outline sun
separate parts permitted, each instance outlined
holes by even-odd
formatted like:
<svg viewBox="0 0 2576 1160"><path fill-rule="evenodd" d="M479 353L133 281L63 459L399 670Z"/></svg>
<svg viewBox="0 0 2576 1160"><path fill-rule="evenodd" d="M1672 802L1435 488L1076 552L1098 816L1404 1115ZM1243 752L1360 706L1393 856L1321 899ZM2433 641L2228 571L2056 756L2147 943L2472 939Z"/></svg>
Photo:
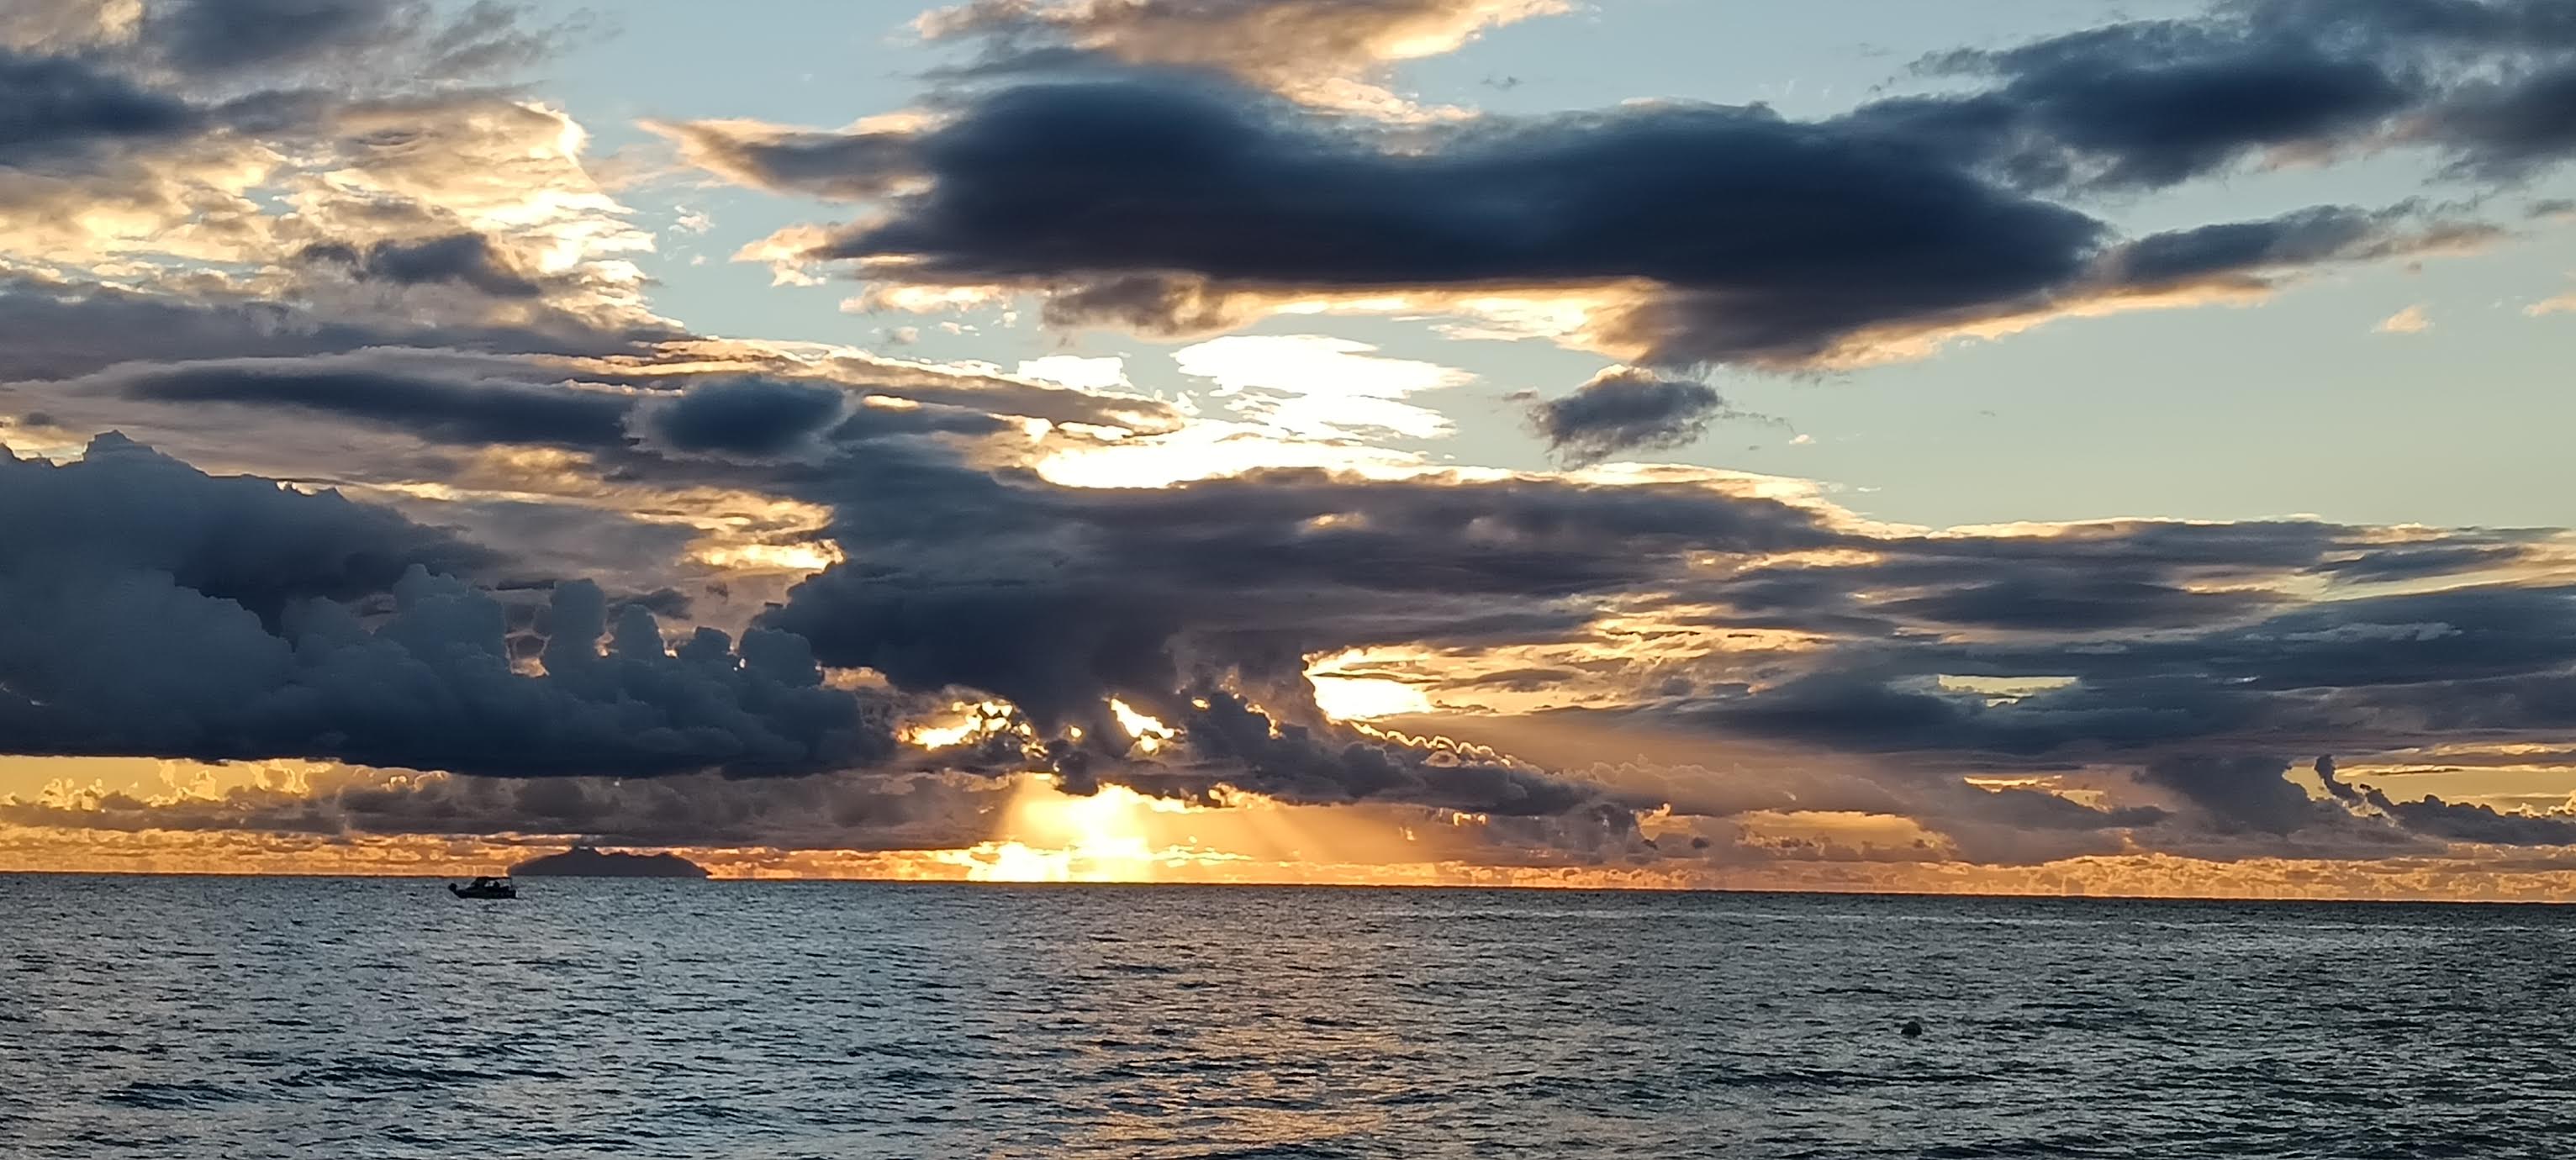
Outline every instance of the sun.
<svg viewBox="0 0 2576 1160"><path fill-rule="evenodd" d="M1104 785L1088 796L1062 793L1050 778L1031 776L1022 778L1005 813L1001 836L970 851L969 879L1000 882L1151 882L1165 879L1172 868L1235 860L1240 857L1199 846L1186 834L1186 815L1203 811L1180 801L1153 797L1119 785Z"/></svg>

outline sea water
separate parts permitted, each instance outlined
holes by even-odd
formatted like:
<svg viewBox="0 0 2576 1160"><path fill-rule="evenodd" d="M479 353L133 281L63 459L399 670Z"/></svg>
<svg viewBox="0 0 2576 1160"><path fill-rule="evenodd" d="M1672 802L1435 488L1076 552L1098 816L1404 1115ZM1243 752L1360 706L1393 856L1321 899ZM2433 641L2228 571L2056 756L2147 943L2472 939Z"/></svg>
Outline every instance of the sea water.
<svg viewBox="0 0 2576 1160"><path fill-rule="evenodd" d="M0 876L0 1155L15 1157L1822 1157L2556 1157L2576 1154L2576 924L2562 908L1344 889L526 880L516 902L462 902L425 880Z"/></svg>

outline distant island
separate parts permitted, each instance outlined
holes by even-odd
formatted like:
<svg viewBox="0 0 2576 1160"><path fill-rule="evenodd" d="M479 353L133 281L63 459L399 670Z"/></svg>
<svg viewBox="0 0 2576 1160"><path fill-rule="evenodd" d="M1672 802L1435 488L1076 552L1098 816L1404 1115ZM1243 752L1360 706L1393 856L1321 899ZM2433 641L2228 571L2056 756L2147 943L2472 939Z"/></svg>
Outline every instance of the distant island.
<svg viewBox="0 0 2576 1160"><path fill-rule="evenodd" d="M584 845L577 845L566 851L538 857L516 864L512 869L513 876L554 877L691 878L702 879L709 877L709 871L687 859L670 853L643 854L602 850Z"/></svg>

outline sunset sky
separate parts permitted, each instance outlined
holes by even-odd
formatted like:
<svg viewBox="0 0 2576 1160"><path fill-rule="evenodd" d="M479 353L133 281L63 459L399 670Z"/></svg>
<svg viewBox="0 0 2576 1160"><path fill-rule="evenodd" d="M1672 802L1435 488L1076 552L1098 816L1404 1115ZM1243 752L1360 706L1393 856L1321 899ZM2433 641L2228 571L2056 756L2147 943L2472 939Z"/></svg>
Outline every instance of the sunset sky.
<svg viewBox="0 0 2576 1160"><path fill-rule="evenodd" d="M12 0L0 23L0 869L477 874L571 841L683 851L723 876L1341 882L2482 898L2576 895L2576 413L2576 7L2561 0L1812 0L875 0L595 6L418 0Z"/></svg>

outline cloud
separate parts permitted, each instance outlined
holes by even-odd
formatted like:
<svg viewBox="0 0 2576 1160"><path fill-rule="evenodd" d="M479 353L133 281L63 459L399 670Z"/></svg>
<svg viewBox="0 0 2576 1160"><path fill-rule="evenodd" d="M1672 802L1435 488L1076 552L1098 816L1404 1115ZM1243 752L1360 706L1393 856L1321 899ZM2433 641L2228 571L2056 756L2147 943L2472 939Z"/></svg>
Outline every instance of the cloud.
<svg viewBox="0 0 2576 1160"><path fill-rule="evenodd" d="M647 846L747 846L791 850L941 849L969 846L990 836L1012 790L1008 782L979 776L889 772L827 773L795 778L730 778L712 774L680 774L649 778L586 777L501 778L276 764L282 769L261 769L258 782L215 792L167 795L68 790L24 800L0 799L0 822L93 831L248 831L285 834L476 836L550 834L609 844Z"/></svg>
<svg viewBox="0 0 2576 1160"><path fill-rule="evenodd" d="M979 77L1060 69L1092 56L1129 64L1221 70L1305 101L1386 111L1402 109L1404 103L1374 83L1392 63L1452 53L1489 29L1572 10L1567 0L974 0L925 14L915 25L930 40L975 39L985 46L980 58L961 72Z"/></svg>
<svg viewBox="0 0 2576 1160"><path fill-rule="evenodd" d="M510 266L509 259L500 254L489 238L476 233L459 233L413 241L386 239L370 243L362 250L342 243L319 243L305 248L299 256L307 261L336 263L346 267L360 280L378 280L410 285L441 282L458 283L501 298L535 297L543 292L539 284Z"/></svg>
<svg viewBox="0 0 2576 1160"><path fill-rule="evenodd" d="M0 96L13 110L7 122L0 122L0 158L18 165L117 141L166 139L198 128L202 114L183 100L97 70L77 60L0 52Z"/></svg>
<svg viewBox="0 0 2576 1160"><path fill-rule="evenodd" d="M174 403L217 403L293 409L379 424L437 440L456 443L540 443L578 447L616 446L624 441L624 419L635 403L627 392L519 382L467 374L438 374L434 363L413 371L381 353L322 358L216 360L170 365L134 364L68 385L71 390L106 390L128 400Z"/></svg>
<svg viewBox="0 0 2576 1160"><path fill-rule="evenodd" d="M273 77L285 70L320 70L342 75L399 62L406 76L430 82L488 74L528 64L548 53L553 34L524 28L518 5L492 0L445 8L420 0L161 0L147 5L132 35L152 62L193 78Z"/></svg>
<svg viewBox="0 0 2576 1160"><path fill-rule="evenodd" d="M2576 846L2576 817L2505 813L2482 804L2448 802L2433 794L2414 801L2395 801L2374 787L2352 784L2338 777L2334 758L2324 755L2314 762L2314 772L2332 797L2354 807L2365 807L2412 831L2443 840L2500 845Z"/></svg>
<svg viewBox="0 0 2576 1160"><path fill-rule="evenodd" d="M756 457L779 456L806 446L844 419L851 401L848 393L832 385L747 379L701 383L647 412L645 424L658 439L681 451L726 453Z"/></svg>
<svg viewBox="0 0 2576 1160"><path fill-rule="evenodd" d="M2487 232L2408 207L2378 212L2332 207L2120 241L2099 219L1995 185L1938 154L1848 122L1794 122L1763 109L1664 103L1530 120L1488 118L1405 132L1312 111L1194 76L1139 74L1002 88L929 123L852 135L802 134L791 158L765 156L775 139L740 139L721 170L770 187L880 199L888 212L826 235L781 236L775 250L813 262L847 262L855 276L891 286L1000 288L1043 294L1045 317L1057 326L1112 325L1173 337L1230 329L1279 308L1394 302L1403 310L1466 312L1550 300L1574 306L1558 338L1658 369L1733 364L1780 368L1846 365L1923 355L1949 339L2007 334L2057 317L2260 296L2308 267L2469 245ZM733 130L701 123L697 136L731 140Z"/></svg>
<svg viewBox="0 0 2576 1160"><path fill-rule="evenodd" d="M1383 90L1386 69L1556 5L1410 0L970 3L924 25L983 50L916 111L824 132L742 121L660 126L688 159L735 182L859 204L851 224L779 233L753 253L850 272L855 309L987 308L1194 340L1172 354L1223 417L1134 394L1119 359L1029 358L1017 373L693 334L645 307L644 235L565 111L493 86L543 38L502 8L326 1L295 23L276 0L172 1L131 20L35 2L0 13L0 89L36 113L0 124L0 403L11 445L67 456L85 432L116 423L213 466L299 480L217 479L111 438L73 462L0 461L0 750L345 761L462 774L342 784L323 807L257 797L204 809L204 824L365 833L466 833L528 817L620 841L950 842L981 817L992 775L1044 767L1076 790L1112 784L1207 802L1228 785L1292 802L1452 810L1586 857L1829 861L2418 852L2448 841L2555 844L2560 819L2350 786L2310 802L2275 752L2508 754L2576 726L2576 544L2555 531L2147 520L1928 530L1865 521L1805 482L1600 460L1683 444L1727 411L1702 369L1834 370L2111 311L2253 301L2329 268L2463 251L2502 233L2431 199L2124 233L2089 201L2349 150L2419 150L2453 183L2526 181L2562 153L2552 85L2573 44L2543 5L2455 0L2358 5L2265 0L1929 63L1944 89L1817 120L1678 101L1533 117L1416 109ZM1310 334L1215 335L1277 313L1440 317L1453 337L1547 337L1627 362L1531 414L1568 475L1434 469L1428 454L1365 455L1357 439L1445 434L1429 396L1470 376L1400 350ZM1367 676L1470 728L1517 718L1596 741L1572 765L1648 731L1686 736L1689 760L1569 773L1493 749L1333 720L1307 684L1318 659L1358 653ZM967 694L1010 702L990 743L921 760L895 747L893 709ZM1109 453L1155 457L1171 488L1100 487ZM1127 743L1137 710L1170 726L1153 753ZM735 792L739 774L814 773Z"/></svg>
<svg viewBox="0 0 2576 1160"><path fill-rule="evenodd" d="M130 423L201 421L210 405L282 413L370 426L449 446L539 445L594 452L659 451L765 461L795 454L821 455L834 445L913 436L983 437L1018 428L1004 419L1019 405L1054 421L1152 427L1153 403L917 368L870 376L866 364L818 368L784 362L689 360L662 374L653 363L548 359L415 348L380 347L343 354L124 363L79 378L18 383L15 392L55 409L56 420L73 423L114 416ZM651 468L673 480L693 473L666 462ZM159 411L130 404L162 404Z"/></svg>
<svg viewBox="0 0 2576 1160"><path fill-rule="evenodd" d="M1531 423L1556 455L1572 466L1586 466L1629 451L1674 449L1698 439L1727 408L1715 389L1700 382L1665 378L1632 368L1610 368L1595 375L1570 395L1531 404Z"/></svg>
<svg viewBox="0 0 2576 1160"><path fill-rule="evenodd" d="M2560 163L2576 152L2576 114L2569 111L2576 102L2576 57L2569 56L2539 71L2470 86L2437 108L2413 130L2417 138L2440 142L2455 154L2458 166L2510 181Z"/></svg>
<svg viewBox="0 0 2576 1160"><path fill-rule="evenodd" d="M103 5L81 20L45 5L0 29L0 93L14 111L0 131L0 249L12 257L12 277L113 281L129 292L259 303L359 326L606 334L671 328L642 308L642 274L627 257L653 244L582 165L583 133L567 116L508 91L463 83L501 75L535 58L565 30L531 30L515 6L488 0L460 6L408 0L169 0L141 6Z"/></svg>
<svg viewBox="0 0 2576 1160"><path fill-rule="evenodd" d="M2250 0L2219 5L2200 18L2115 22L2003 49L1938 53L1917 65L1925 73L1992 80L1996 87L1966 94L1888 99L1862 108L1854 116L1973 158L2022 187L2158 188L2226 172L2258 157L2310 156L2412 143L2440 151L2455 171L2507 177L2564 159L2576 141L2562 100L2576 81L2576 42L2563 8L2547 0L2451 0L2348 4L2309 0Z"/></svg>
<svg viewBox="0 0 2576 1160"><path fill-rule="evenodd" d="M1020 362L1017 373L1022 377L1061 384L1079 389L1096 390L1133 387L1127 377L1123 358L1118 356L1087 357L1072 355L1052 355Z"/></svg>
<svg viewBox="0 0 2576 1160"><path fill-rule="evenodd" d="M208 761L297 758L379 767L515 777L793 774L881 767L895 756L890 697L826 681L808 638L765 624L734 638L703 626L672 649L641 601L615 605L589 580L554 580L542 605L432 569L490 572L505 563L444 533L327 493L309 496L257 479L215 479L115 436L102 436L68 465L9 459L0 535L15 555L0 572L0 750L30 755L143 755ZM1156 792L1204 796L1223 784L1307 802L1378 800L1531 817L1581 813L1607 842L1632 832L1629 809L1595 788L1493 755L1393 743L1321 721L1297 675L1294 646L1256 642L1253 624L1196 625L1186 616L1155 636L1145 602L1174 592L1097 593L1068 576L1061 596L980 590L945 557L911 565L936 586L910 595L882 644L860 644L877 627L859 603L830 609L832 665L859 649L905 688L1008 690L1046 725L1070 717L1093 725L1095 740L1050 730L987 755L946 751L939 761L990 774L1025 770L1032 749L1077 788L1113 778ZM1171 751L1150 763L1127 755L1102 701L1047 699L1055 678L1100 695L1123 690L1181 727ZM1212 658L1271 707L1255 708L1240 691L1192 681L1170 649L1181 630L1203 627ZM738 434L736 407L782 396L722 390L714 417L683 415L676 429ZM919 489L874 500L914 521L957 514ZM826 587L887 579L873 562ZM1039 569L1043 562L999 559L1003 567Z"/></svg>
<svg viewBox="0 0 2576 1160"><path fill-rule="evenodd" d="M1182 746L1148 765L1118 745L1056 753L1058 770L1158 792L1199 792L1226 783L1299 801L1398 800L1507 815L1582 809L1615 820L1632 807L1601 792L1487 755L1469 760L1373 738L1323 719L1303 674L1305 656L1373 642L1416 641L1459 647L1564 637L1590 618L1589 597L1670 569L1686 543L1750 550L1832 541L1813 515L1774 501L1729 497L1691 486L1575 487L1539 480L1385 482L1286 470L1151 489L1079 489L961 470L944 475L917 470L859 472L840 484L833 535L865 553L803 581L761 623L812 641L823 663L873 669L903 691L971 689L1015 704L1043 737L1078 729L1094 742L1126 737L1107 704L1115 698L1181 729Z"/></svg>
<svg viewBox="0 0 2576 1160"><path fill-rule="evenodd" d="M333 493L303 495L262 479L214 479L115 435L101 435L78 462L59 467L0 455L0 470L10 482L0 494L0 521L11 530L0 550L7 576L24 582L50 573L67 577L96 572L145 574L273 621L296 601L314 598L349 600L388 589L412 565L457 572L490 564L488 554L446 532L413 524L382 510L352 503ZM33 619L32 610L19 610L11 619Z"/></svg>
<svg viewBox="0 0 2576 1160"><path fill-rule="evenodd" d="M891 726L859 695L825 685L803 641L761 630L734 641L708 628L668 652L650 613L630 605L610 624L605 596L587 580L558 583L543 613L542 676L518 672L509 638L510 611L496 594L430 570L485 561L448 535L326 493L306 496L258 479L215 479L115 436L100 436L80 460L63 466L5 458L0 527L12 558L0 586L0 751L34 755L144 755L212 760L299 757L390 767L514 775L804 772L871 764L892 752ZM358 601L382 594L392 603L375 625Z"/></svg>
<svg viewBox="0 0 2576 1160"><path fill-rule="evenodd" d="M2405 308L2378 323L2373 329L2375 333L2398 335L2411 335L2424 333L2433 329L2434 325L2426 308L2421 305L2413 305Z"/></svg>
<svg viewBox="0 0 2576 1160"><path fill-rule="evenodd" d="M1634 814L1600 786L1552 774L1489 752L1397 744L1334 723L1284 721L1223 690L1201 689L1194 699L1171 708L1188 748L1174 759L1123 771L1121 779L1148 789L1203 788L1220 782L1294 804L1344 804L1362 801L1390 801L1521 818L1553 818L1588 831L1581 840L1596 847L1634 839ZM1202 761L1215 767L1207 773L1191 768ZM1581 832L1569 828L1559 839Z"/></svg>
<svg viewBox="0 0 2576 1160"><path fill-rule="evenodd" d="M2223 757L2204 755L2180 755L2148 763L2141 770L2142 780L2174 791L2215 818L2224 827L2241 827L2282 836L2313 826L2331 824L2347 817L2342 811L2315 801L2283 776L2289 764L2281 759L2255 756Z"/></svg>
<svg viewBox="0 0 2576 1160"><path fill-rule="evenodd" d="M1412 395L1473 382L1473 374L1427 361L1389 357L1370 344L1318 335L1242 335L1222 337L1180 348L1172 356L1181 373L1214 382L1213 397L1227 399L1227 409L1251 421L1294 437L1317 439L1353 438L1374 434L1422 439L1442 437L1452 430L1452 423L1438 411L1406 401Z"/></svg>

